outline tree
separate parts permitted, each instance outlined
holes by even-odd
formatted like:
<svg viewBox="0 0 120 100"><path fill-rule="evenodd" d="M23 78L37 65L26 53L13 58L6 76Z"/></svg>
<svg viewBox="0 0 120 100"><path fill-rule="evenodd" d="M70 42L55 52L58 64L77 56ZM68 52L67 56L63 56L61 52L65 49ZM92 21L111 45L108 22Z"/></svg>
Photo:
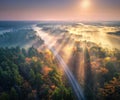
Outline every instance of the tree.
<svg viewBox="0 0 120 100"><path fill-rule="evenodd" d="M99 98L102 98L104 100L119 100L120 98L120 76L116 77L115 77L110 81L104 85L104 87L99 89L100 94L99 92Z"/></svg>
<svg viewBox="0 0 120 100"><path fill-rule="evenodd" d="M5 92L3 92L0 96L0 100L9 100L9 95Z"/></svg>
<svg viewBox="0 0 120 100"><path fill-rule="evenodd" d="M33 70L31 69L30 68L29 76L29 80L32 85L34 85L35 78L35 74Z"/></svg>
<svg viewBox="0 0 120 100"><path fill-rule="evenodd" d="M35 78L35 82L37 89L40 89L41 85L43 84L42 75L39 73L37 73Z"/></svg>
<svg viewBox="0 0 120 100"><path fill-rule="evenodd" d="M15 88L12 87L10 91L10 100L18 100L18 94L15 89Z"/></svg>

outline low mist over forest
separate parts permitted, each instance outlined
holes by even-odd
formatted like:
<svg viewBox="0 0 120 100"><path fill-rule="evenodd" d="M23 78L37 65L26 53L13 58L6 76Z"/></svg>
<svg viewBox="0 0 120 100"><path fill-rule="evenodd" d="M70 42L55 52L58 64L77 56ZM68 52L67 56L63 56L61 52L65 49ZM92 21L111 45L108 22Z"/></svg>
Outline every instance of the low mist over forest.
<svg viewBox="0 0 120 100"><path fill-rule="evenodd" d="M120 99L120 45L119 47L120 41L120 22L93 22L95 23L89 22L22 22L12 21L14 22L6 21L2 21L0 24L0 100L116 100Z"/></svg>

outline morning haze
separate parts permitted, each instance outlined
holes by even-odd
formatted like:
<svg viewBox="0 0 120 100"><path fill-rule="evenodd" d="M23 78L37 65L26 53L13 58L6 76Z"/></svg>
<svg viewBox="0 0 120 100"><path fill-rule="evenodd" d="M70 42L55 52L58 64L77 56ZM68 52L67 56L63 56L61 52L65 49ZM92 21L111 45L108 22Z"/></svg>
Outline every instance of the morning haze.
<svg viewBox="0 0 120 100"><path fill-rule="evenodd" d="M82 21L82 20L86 21L90 21L90 18L93 22L94 21L103 20L101 21L110 20L120 20L120 15L119 10L120 8L119 3L120 5L120 0L82 0L23 0L17 1L19 0L1 0L0 3L0 20L50 20L65 21L65 20L69 21L73 20L74 21Z"/></svg>

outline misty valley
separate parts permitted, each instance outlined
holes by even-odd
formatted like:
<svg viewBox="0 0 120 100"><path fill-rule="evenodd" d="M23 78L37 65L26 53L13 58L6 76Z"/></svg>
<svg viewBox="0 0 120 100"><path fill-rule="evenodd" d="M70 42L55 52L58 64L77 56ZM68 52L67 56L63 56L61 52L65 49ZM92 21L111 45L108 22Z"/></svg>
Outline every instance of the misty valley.
<svg viewBox="0 0 120 100"><path fill-rule="evenodd" d="M14 21L0 21L0 100L119 100L120 98L120 22L59 22L50 22Z"/></svg>

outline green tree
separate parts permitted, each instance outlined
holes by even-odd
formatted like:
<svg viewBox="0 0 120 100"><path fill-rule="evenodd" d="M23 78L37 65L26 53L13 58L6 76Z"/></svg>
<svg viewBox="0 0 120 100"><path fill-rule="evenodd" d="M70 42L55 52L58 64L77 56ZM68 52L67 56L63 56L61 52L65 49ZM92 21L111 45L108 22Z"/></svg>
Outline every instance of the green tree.
<svg viewBox="0 0 120 100"><path fill-rule="evenodd" d="M39 73L37 73L35 78L35 82L37 89L40 89L41 85L43 84L42 75Z"/></svg>
<svg viewBox="0 0 120 100"><path fill-rule="evenodd" d="M15 88L12 87L10 91L10 99L13 100L18 100L18 94L15 89Z"/></svg>
<svg viewBox="0 0 120 100"><path fill-rule="evenodd" d="M9 95L5 92L3 92L0 96L0 100L9 100Z"/></svg>
<svg viewBox="0 0 120 100"><path fill-rule="evenodd" d="M35 78L35 74L33 70L31 69L30 68L29 76L29 80L32 85L34 85Z"/></svg>

